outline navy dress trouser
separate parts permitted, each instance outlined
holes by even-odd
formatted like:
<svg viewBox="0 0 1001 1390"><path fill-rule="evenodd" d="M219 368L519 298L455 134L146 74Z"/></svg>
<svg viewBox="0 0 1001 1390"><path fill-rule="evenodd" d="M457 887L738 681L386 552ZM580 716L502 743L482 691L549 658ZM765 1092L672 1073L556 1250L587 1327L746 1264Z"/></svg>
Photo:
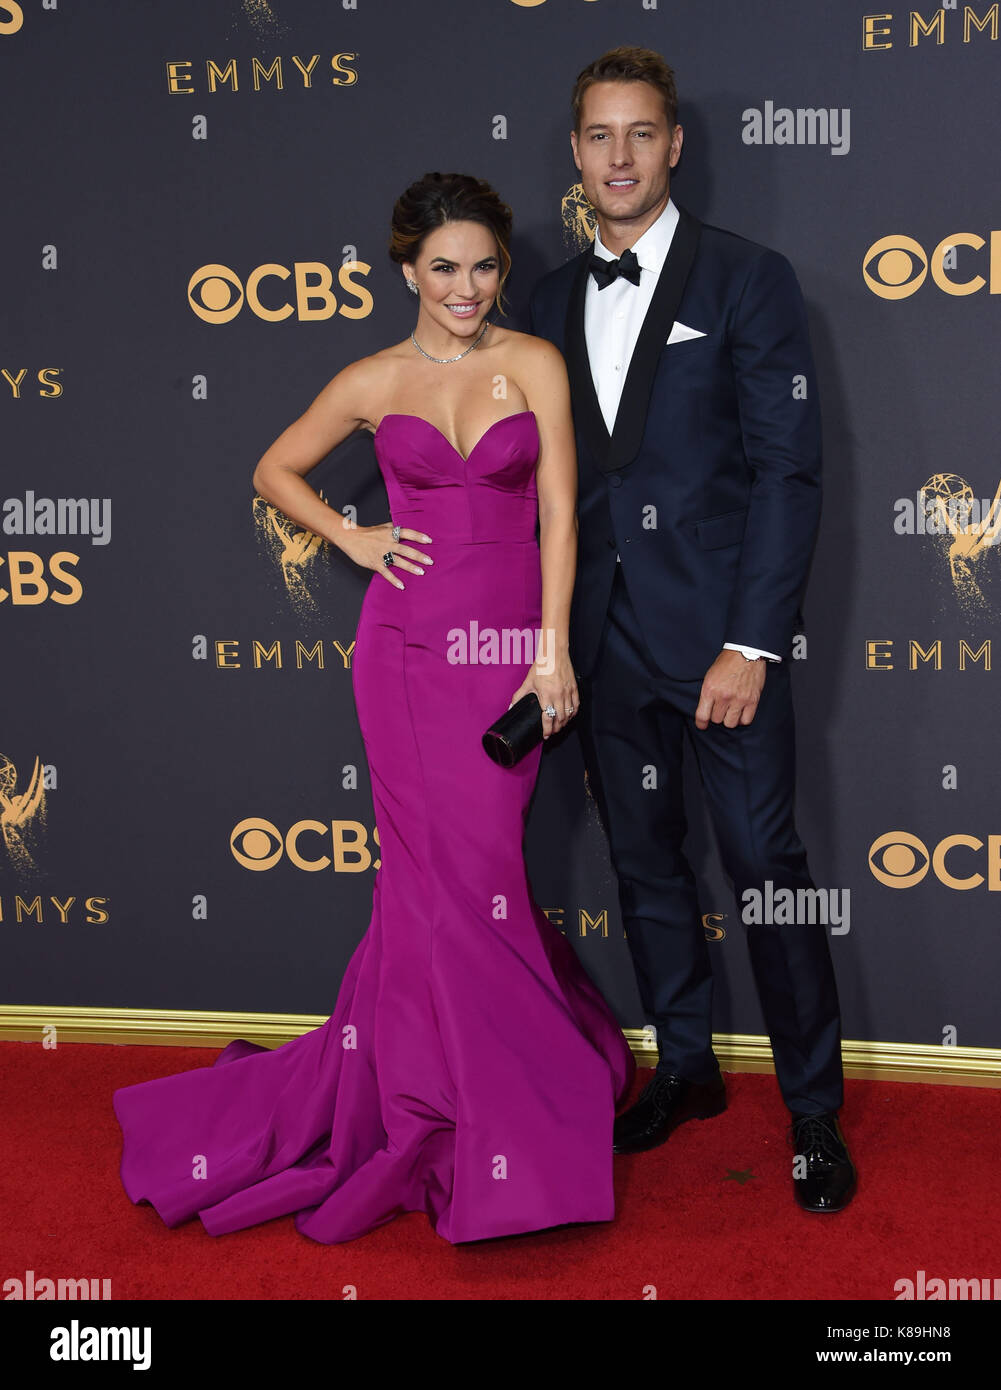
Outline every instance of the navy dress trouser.
<svg viewBox="0 0 1001 1390"><path fill-rule="evenodd" d="M681 847L687 829L681 787L684 736L691 738L723 866L733 884L739 921L745 889L813 889L805 850L794 825L795 739L788 662L770 663L753 722L733 729L712 722L704 732L693 723L702 681L681 681L662 674L645 647L619 564L598 657L590 678L581 681L580 729L589 783L608 837L626 935L647 1020L656 1026L660 1071L704 1083L720 1071L712 1046L712 969L698 902L694 875ZM771 1043L778 1081L785 1102L795 1116L838 1110L842 1103L841 1025L837 991L825 924L803 921L746 925L752 969Z"/></svg>

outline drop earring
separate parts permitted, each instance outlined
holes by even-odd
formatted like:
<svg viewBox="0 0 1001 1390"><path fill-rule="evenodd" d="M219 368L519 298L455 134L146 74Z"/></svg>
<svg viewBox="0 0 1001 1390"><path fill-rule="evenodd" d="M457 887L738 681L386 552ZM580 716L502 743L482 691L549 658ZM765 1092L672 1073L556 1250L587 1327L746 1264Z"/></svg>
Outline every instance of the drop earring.
<svg viewBox="0 0 1001 1390"><path fill-rule="evenodd" d="M408 288L412 294L419 295L419 290L415 281L407 276L407 282Z"/></svg>

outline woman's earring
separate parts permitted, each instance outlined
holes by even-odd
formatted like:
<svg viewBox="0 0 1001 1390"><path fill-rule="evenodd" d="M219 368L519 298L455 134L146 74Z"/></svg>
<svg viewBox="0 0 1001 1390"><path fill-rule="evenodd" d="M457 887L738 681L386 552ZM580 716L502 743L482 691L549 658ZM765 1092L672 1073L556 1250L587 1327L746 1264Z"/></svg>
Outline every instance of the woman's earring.
<svg viewBox="0 0 1001 1390"><path fill-rule="evenodd" d="M412 294L419 295L419 290L416 281L406 276L408 288Z"/></svg>

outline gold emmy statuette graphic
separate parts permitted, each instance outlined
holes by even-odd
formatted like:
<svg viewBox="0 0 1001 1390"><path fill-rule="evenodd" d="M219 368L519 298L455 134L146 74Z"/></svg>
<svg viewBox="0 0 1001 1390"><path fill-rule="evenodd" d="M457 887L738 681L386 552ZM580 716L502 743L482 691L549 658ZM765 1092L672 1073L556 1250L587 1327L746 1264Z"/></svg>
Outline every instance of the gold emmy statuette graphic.
<svg viewBox="0 0 1001 1390"><path fill-rule="evenodd" d="M317 602L307 583L307 569L321 552L329 551L329 542L289 519L277 507L255 494L252 505L254 522L259 542L267 549L275 562L279 565L289 600L296 611L301 615L315 614L318 610ZM326 500L320 490L320 500Z"/></svg>
<svg viewBox="0 0 1001 1390"><path fill-rule="evenodd" d="M29 840L44 827L46 810L41 765L37 755L27 788L23 793L16 794L17 771L11 759L0 752L0 826L7 858L13 867L21 873L34 870L36 866L28 847Z"/></svg>
<svg viewBox="0 0 1001 1390"><path fill-rule="evenodd" d="M253 29L262 35L267 33L268 28L277 25L277 18L270 4L265 0L241 0L245 18Z"/></svg>
<svg viewBox="0 0 1001 1390"><path fill-rule="evenodd" d="M972 512L976 503L973 490L967 481L956 474L940 473L932 476L920 489L921 503L925 512L926 525L934 518L935 532L941 541L949 562L951 579L957 598L965 608L981 609L987 604L974 571L988 549L996 544L1001 530L1001 481L987 515L972 521Z"/></svg>
<svg viewBox="0 0 1001 1390"><path fill-rule="evenodd" d="M561 205L561 214L564 242L572 256L578 254L593 240L596 227L596 216L593 206L585 194L581 184L577 183L571 187L563 197Z"/></svg>

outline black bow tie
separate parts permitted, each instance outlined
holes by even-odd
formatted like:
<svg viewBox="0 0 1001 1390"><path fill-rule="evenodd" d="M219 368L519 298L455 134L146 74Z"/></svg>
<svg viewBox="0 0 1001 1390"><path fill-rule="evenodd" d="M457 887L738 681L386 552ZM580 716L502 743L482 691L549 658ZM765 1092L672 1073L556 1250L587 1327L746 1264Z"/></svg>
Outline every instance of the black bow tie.
<svg viewBox="0 0 1001 1390"><path fill-rule="evenodd" d="M607 260L595 255L591 257L589 267L596 280L599 291L604 289L621 275L635 285L639 285L640 279L641 267L631 247L624 252L618 260Z"/></svg>

